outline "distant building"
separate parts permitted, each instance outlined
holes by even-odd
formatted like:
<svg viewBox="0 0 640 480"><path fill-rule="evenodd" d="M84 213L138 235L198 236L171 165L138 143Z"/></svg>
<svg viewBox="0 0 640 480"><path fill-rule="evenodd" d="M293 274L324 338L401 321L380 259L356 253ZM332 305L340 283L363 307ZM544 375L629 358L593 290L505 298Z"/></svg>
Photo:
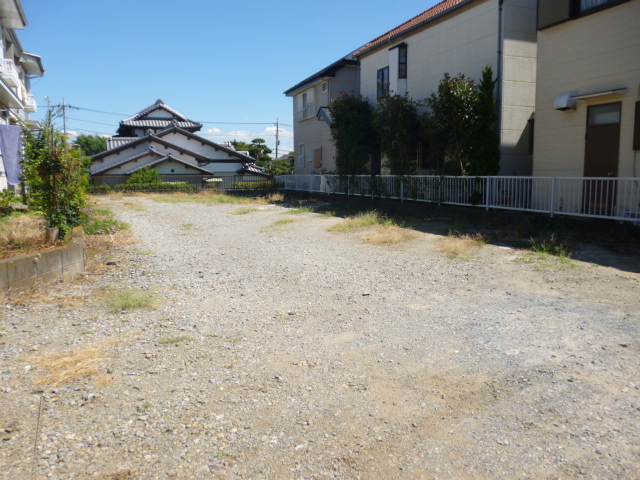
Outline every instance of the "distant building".
<svg viewBox="0 0 640 480"><path fill-rule="evenodd" d="M120 122L118 133L108 140L108 150L92 157L92 163L90 169L93 183L114 185L124 183L131 174L145 167L151 167L158 171L165 181L188 181L196 183L212 178L234 177L240 175L252 175L269 176L262 167L255 165L253 158L237 151L228 145L221 145L194 134L203 127L200 123L193 121L165 104L161 99L135 115Z"/></svg>
<svg viewBox="0 0 640 480"><path fill-rule="evenodd" d="M0 127L7 125L17 125L30 122L30 114L37 112L37 101L31 91L31 79L43 76L44 70L41 57L24 50L18 38L16 30L25 28L28 23L20 0L0 0L0 40L2 44L2 57L0 61ZM17 182L10 181L7 175L19 162L17 155L4 150L0 166L0 191ZM4 147L0 145L0 151Z"/></svg>

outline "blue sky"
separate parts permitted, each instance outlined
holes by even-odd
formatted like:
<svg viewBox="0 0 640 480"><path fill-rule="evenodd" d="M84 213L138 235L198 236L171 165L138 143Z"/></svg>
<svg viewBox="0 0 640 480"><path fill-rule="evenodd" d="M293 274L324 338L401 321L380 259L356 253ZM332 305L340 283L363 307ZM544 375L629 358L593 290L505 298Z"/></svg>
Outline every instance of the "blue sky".
<svg viewBox="0 0 640 480"><path fill-rule="evenodd" d="M94 112L90 110L131 115L152 104L159 98L191 119L205 123L200 133L217 142L235 139L248 141L262 136L273 149L275 141L275 121L280 120L281 152L293 148L293 101L282 94L285 90L364 44L434 5L437 1L403 0L394 4L377 0L325 0L321 2L266 1L220 2L208 0L21 0L30 25L17 33L25 50L42 56L46 72L44 77L33 81L32 88L40 107L35 119L40 119L48 97L52 104L66 103L81 108L68 110L68 129L80 133L115 133L118 123L125 116Z"/></svg>

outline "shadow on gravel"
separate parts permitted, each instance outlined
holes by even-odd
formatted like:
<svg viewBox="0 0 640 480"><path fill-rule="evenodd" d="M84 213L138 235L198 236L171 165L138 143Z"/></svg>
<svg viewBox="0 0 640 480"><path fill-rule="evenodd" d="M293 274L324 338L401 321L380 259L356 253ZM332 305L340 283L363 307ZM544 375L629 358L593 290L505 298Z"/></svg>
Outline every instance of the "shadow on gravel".
<svg viewBox="0 0 640 480"><path fill-rule="evenodd" d="M348 217L364 211L375 210L403 225L422 232L444 236L454 232L458 234L481 234L490 244L520 248L531 248L532 243L542 244L554 242L565 247L575 259L634 273L640 273L640 228L629 223L573 217L551 217L540 214L499 210L487 210L479 208L443 206L409 201L401 202L397 201L332 195L308 194L297 192L286 192L285 199L280 205L293 208L309 207L320 213L329 213L339 217Z"/></svg>

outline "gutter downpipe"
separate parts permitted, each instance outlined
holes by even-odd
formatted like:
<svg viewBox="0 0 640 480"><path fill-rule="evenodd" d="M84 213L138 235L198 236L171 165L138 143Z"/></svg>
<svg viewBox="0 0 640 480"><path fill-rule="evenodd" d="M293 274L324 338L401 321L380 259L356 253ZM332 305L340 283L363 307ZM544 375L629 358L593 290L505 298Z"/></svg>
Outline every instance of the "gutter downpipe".
<svg viewBox="0 0 640 480"><path fill-rule="evenodd" d="M498 71L497 73L498 77L496 97L497 99L496 126L499 135L500 149L502 154L503 137L502 124L502 115L503 101L502 97L503 67L502 54L503 56L503 8L504 0L499 0L499 13L498 36L497 67Z"/></svg>

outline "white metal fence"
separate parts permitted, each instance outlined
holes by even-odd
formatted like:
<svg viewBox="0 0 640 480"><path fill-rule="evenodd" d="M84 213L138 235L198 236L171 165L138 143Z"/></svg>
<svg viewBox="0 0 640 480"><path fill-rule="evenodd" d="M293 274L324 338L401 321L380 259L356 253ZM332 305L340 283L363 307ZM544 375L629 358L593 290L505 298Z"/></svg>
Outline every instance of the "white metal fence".
<svg viewBox="0 0 640 480"><path fill-rule="evenodd" d="M277 182L286 190L418 201L442 204L525 211L541 213L611 219L636 222L640 222L640 178L536 177L512 177L500 176L482 177L362 175L358 176L340 177L336 175L286 175L276 177Z"/></svg>

